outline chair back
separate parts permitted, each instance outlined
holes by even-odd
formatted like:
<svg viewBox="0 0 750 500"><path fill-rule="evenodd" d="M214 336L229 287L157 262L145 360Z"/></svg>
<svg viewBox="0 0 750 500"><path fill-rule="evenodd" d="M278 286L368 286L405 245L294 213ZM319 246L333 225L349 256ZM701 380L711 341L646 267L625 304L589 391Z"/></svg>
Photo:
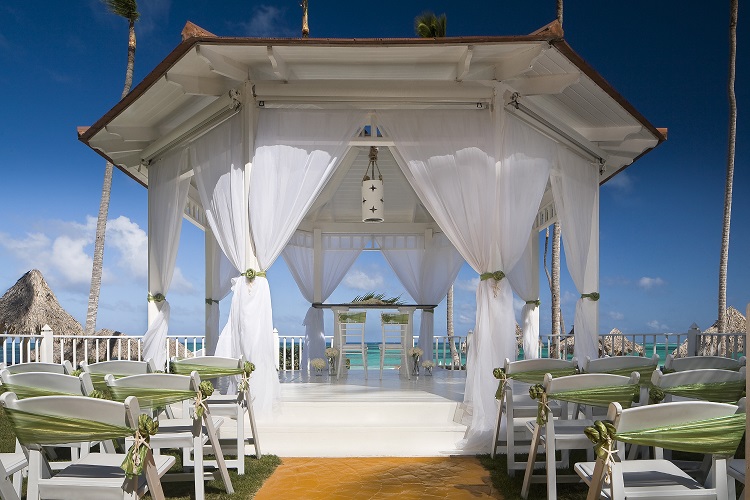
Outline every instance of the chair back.
<svg viewBox="0 0 750 500"><path fill-rule="evenodd" d="M339 323L340 347L344 349L355 346L360 348L364 346L365 342L365 331L366 311L353 313L347 312L339 313Z"/></svg>
<svg viewBox="0 0 750 500"><path fill-rule="evenodd" d="M653 373L651 380L652 386L666 394L691 399L697 399L722 403L734 403L740 399L745 388L746 367L742 367L739 371L716 369L699 369L667 373L665 374L658 370Z"/></svg>
<svg viewBox="0 0 750 500"><path fill-rule="evenodd" d="M738 370L747 363L744 356L738 359L716 356L695 356L679 357L669 354L666 359L664 371L683 371L697 369L709 369Z"/></svg>
<svg viewBox="0 0 750 500"><path fill-rule="evenodd" d="M660 405L647 405L625 409L618 403L612 403L608 410L607 419L613 422L619 433L631 432L646 429L668 426L679 426L691 422L732 415L739 411L739 407L731 404L702 401L681 401Z"/></svg>
<svg viewBox="0 0 750 500"><path fill-rule="evenodd" d="M382 335L382 344L390 344L396 347L400 346L405 347L407 343L406 338L408 331L408 314L404 313L398 314L384 313L381 315Z"/></svg>
<svg viewBox="0 0 750 500"><path fill-rule="evenodd" d="M203 366L221 368L240 368L244 365L245 359L243 355L240 355L240 357L236 358L216 356L198 356L190 358L184 358L180 359L176 358L172 358L172 363L181 364L201 365Z"/></svg>
<svg viewBox="0 0 750 500"><path fill-rule="evenodd" d="M190 375L182 375L162 373L150 373L116 378L110 374L105 377L105 381L110 388L115 387L157 389L180 391L197 391L201 381L199 374L193 371Z"/></svg>
<svg viewBox="0 0 750 500"><path fill-rule="evenodd" d="M7 369L3 369L0 374L3 384L9 392L16 392L19 399L44 395L65 395L86 396L94 390L88 373L83 373L78 377L59 373L45 372L25 372L13 374Z"/></svg>
<svg viewBox="0 0 750 500"><path fill-rule="evenodd" d="M124 376L151 373L156 371L155 365L152 359L146 361L126 360L113 360L105 361L89 364L85 361L80 362L80 366L83 371L92 374L102 375L111 374L119 376Z"/></svg>
<svg viewBox="0 0 750 500"><path fill-rule="evenodd" d="M549 374L545 375L544 384L545 393L549 399L564 401L598 407L607 407L612 401L619 401L628 406L640 390L638 385L640 377L638 372L633 372L630 377L608 374L583 374L554 378Z"/></svg>
<svg viewBox="0 0 750 500"><path fill-rule="evenodd" d="M37 372L44 372L65 374L70 375L73 371L72 364L67 359L60 364L56 363L36 362L20 363L7 366L6 368L10 373Z"/></svg>
<svg viewBox="0 0 750 500"><path fill-rule="evenodd" d="M532 372L541 374L537 383L542 383L544 379L544 374L549 373L562 372L576 369L577 363L577 359L568 360L547 358L543 358L513 361L505 357L504 369L505 373L508 378L513 378L517 375L523 373L530 373Z"/></svg>
<svg viewBox="0 0 750 500"><path fill-rule="evenodd" d="M655 353L651 358L639 356L615 356L592 359L587 355L584 367L584 372L589 373L611 373L629 376L626 370L637 371L643 375L647 371L657 369L659 361L659 355Z"/></svg>

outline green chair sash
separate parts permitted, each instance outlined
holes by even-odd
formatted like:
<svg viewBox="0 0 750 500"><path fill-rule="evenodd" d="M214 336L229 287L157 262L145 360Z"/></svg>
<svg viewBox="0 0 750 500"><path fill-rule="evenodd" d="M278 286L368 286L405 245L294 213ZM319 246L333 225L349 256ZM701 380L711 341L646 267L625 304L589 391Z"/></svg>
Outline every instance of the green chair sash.
<svg viewBox="0 0 750 500"><path fill-rule="evenodd" d="M364 323L366 320L366 312L361 312L357 313L339 313L339 322L344 323Z"/></svg>
<svg viewBox="0 0 750 500"><path fill-rule="evenodd" d="M92 383L95 388L102 391L106 389L107 385L105 379L107 373L98 373L88 372ZM116 374L112 373L113 377L117 379L132 375L133 374Z"/></svg>
<svg viewBox="0 0 750 500"><path fill-rule="evenodd" d="M733 415L691 422L675 426L659 427L614 434L615 439L622 442L648 446L655 446L682 452L705 453L727 456L734 454L744 433L746 417L745 413L738 413Z"/></svg>
<svg viewBox="0 0 750 500"><path fill-rule="evenodd" d="M383 313L381 316L381 322L384 324L395 324L404 325L408 324L409 315L406 313L399 314Z"/></svg>
<svg viewBox="0 0 750 500"><path fill-rule="evenodd" d="M80 392L76 394L58 391L55 391L43 388L12 384L4 384L5 391L15 393L19 400L33 397L50 396L59 396L63 395L70 396L82 396Z"/></svg>
<svg viewBox="0 0 750 500"><path fill-rule="evenodd" d="M154 388L147 388L120 386L109 386L114 400L123 402L129 396L136 396L142 408L150 408L161 407L196 397L196 392L189 390L182 391L168 389Z"/></svg>
<svg viewBox="0 0 750 500"><path fill-rule="evenodd" d="M221 377L225 376L240 375L244 373L243 369L238 367L232 368L222 367L218 367L182 361L178 361L171 364L170 369L173 373L184 375L190 375L192 371L196 371L200 375L201 379L207 379Z"/></svg>
<svg viewBox="0 0 750 500"><path fill-rule="evenodd" d="M605 386L569 391L547 394L548 399L552 399L599 407L608 407L611 402L619 402L623 408L629 408L635 399L639 396L640 390L639 386L634 384L626 384L628 385Z"/></svg>
<svg viewBox="0 0 750 500"><path fill-rule="evenodd" d="M530 384L542 384L545 374L548 373L554 378L573 375L577 373L575 367L552 370L533 370L521 372L509 375L505 374L504 368L497 368L493 370L493 374L500 382L494 398L499 400L503 399L505 391L505 386L507 379L511 379Z"/></svg>
<svg viewBox="0 0 750 500"><path fill-rule="evenodd" d="M663 393L670 394L676 396L715 402L730 403L735 403L742 397L745 390L745 380L732 381L707 383L689 384L663 388L657 388ZM658 402L664 397L653 390L652 399ZM654 394L661 397L653 398Z"/></svg>
<svg viewBox="0 0 750 500"><path fill-rule="evenodd" d="M137 430L122 426L84 419L32 413L6 407L5 411L10 421L17 438L23 445L34 444L51 445L75 442L85 442L109 440L130 436L135 436L135 442L127 452L121 467L128 478L136 477L142 473L146 455L148 451L150 436L156 434L159 424L146 415L139 415L139 425Z"/></svg>
<svg viewBox="0 0 750 500"><path fill-rule="evenodd" d="M640 376L640 384L649 384L653 373L657 368L656 364L651 366L647 366L628 368L622 368L610 370L607 370L603 372L596 372L599 373L603 373L624 376L630 376L634 372L638 372Z"/></svg>

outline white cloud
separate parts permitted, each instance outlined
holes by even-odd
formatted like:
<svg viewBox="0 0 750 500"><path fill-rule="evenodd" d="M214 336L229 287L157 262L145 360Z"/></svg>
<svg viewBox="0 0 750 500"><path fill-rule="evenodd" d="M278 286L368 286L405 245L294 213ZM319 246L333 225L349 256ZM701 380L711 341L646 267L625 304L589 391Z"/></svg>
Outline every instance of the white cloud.
<svg viewBox="0 0 750 500"><path fill-rule="evenodd" d="M662 278L658 277L653 278L651 277L641 277L638 282L638 286L646 290L652 289L652 288L661 286L665 284L665 282Z"/></svg>
<svg viewBox="0 0 750 500"><path fill-rule="evenodd" d="M580 297L580 295L573 293L569 291L564 291L561 297L561 305L574 304L575 304Z"/></svg>
<svg viewBox="0 0 750 500"><path fill-rule="evenodd" d="M137 223L131 221L128 217L122 216L108 221L107 226L107 233L105 243L105 247L112 247L118 251L119 257L116 262L118 267L122 268L131 276L135 278L142 278L147 276L148 268L148 244L147 235L145 231L139 227Z"/></svg>
<svg viewBox="0 0 750 500"><path fill-rule="evenodd" d="M631 177L625 172L621 172L610 179L603 185L606 187L613 188L625 192L630 192L633 186L633 181Z"/></svg>
<svg viewBox="0 0 750 500"><path fill-rule="evenodd" d="M384 284L384 279L382 275L375 273L366 273L359 269L352 269L347 274L342 283L347 287L358 290L369 291L377 291L377 289L382 288Z"/></svg>
<svg viewBox="0 0 750 500"><path fill-rule="evenodd" d="M472 292L476 292L478 286L480 281L479 277L475 277L468 280L456 280L455 283L454 288L460 290Z"/></svg>
<svg viewBox="0 0 750 500"><path fill-rule="evenodd" d="M620 321L624 319L625 317L623 313L615 311L610 311L606 313L611 319Z"/></svg>
<svg viewBox="0 0 750 500"><path fill-rule="evenodd" d="M88 242L86 239L80 238L74 239L66 235L62 235L55 239L52 245L52 251L50 257L50 263L56 271L60 273L68 283L75 285L78 284L89 284L91 281L91 273L93 262L92 257L83 251Z"/></svg>
<svg viewBox="0 0 750 500"><path fill-rule="evenodd" d="M268 5L260 5L255 8L249 21L240 23L240 27L244 30L247 36L256 37L287 37L296 36L299 34L289 27L284 19L285 9L280 9L274 6Z"/></svg>
<svg viewBox="0 0 750 500"><path fill-rule="evenodd" d="M658 320L653 320L646 323L648 327L655 331L660 332L665 332L670 330L669 326L663 323Z"/></svg>

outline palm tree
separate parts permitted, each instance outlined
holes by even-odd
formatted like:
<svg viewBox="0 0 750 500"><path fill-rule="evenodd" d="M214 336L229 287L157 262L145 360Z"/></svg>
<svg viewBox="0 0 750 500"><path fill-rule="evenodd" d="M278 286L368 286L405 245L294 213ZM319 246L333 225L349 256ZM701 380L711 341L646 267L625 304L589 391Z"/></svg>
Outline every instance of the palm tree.
<svg viewBox="0 0 750 500"><path fill-rule="evenodd" d="M301 6L303 11L302 32L302 38L309 38L308 11L308 0L302 0Z"/></svg>
<svg viewBox="0 0 750 500"><path fill-rule="evenodd" d="M446 32L447 19L444 13L438 17L432 11L426 11L415 18L415 32L419 37L426 38L431 38L446 37Z"/></svg>
<svg viewBox="0 0 750 500"><path fill-rule="evenodd" d="M738 14L738 0L730 0L730 50L728 83L729 115L728 151L724 203L722 237L720 257L718 313L718 332L725 332L726 326L726 289L729 243L731 212L735 151L737 110L735 90L736 60L736 33Z"/></svg>
<svg viewBox="0 0 750 500"><path fill-rule="evenodd" d="M86 321L85 334L92 336L95 332L103 266L103 257L106 226L111 190L113 170L113 163L106 162L105 173L97 222L90 291ZM134 26L140 15L137 8L137 0L101 0L111 12L128 20L129 24L128 52L125 82L121 99L128 94L132 85L136 43L136 39Z"/></svg>

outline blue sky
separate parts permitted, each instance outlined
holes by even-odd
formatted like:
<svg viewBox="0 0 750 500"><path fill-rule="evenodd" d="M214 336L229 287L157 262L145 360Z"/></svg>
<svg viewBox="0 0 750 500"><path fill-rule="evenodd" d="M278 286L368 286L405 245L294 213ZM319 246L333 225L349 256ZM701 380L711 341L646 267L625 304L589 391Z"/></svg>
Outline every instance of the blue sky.
<svg viewBox="0 0 750 500"><path fill-rule="evenodd" d="M616 327L628 333L683 332L694 322L704 329L716 320L719 256L727 142L728 2L634 0L617 3L583 0L565 3L564 27L566 41L657 127L669 127L669 140L601 188L601 333ZM40 268L64 307L80 321L85 320L95 222L105 162L76 139L76 126L92 124L119 100L126 61L127 22L108 13L98 0L67 2L7 0L0 5L0 165L3 177L0 187L0 293L11 286L27 269ZM312 37L413 37L413 18L425 9L447 14L449 36L528 34L555 19L555 0L513 4L494 1L383 1L372 4L310 0L310 25ZM187 19L220 36L298 36L301 14L297 0L280 2L140 0L141 19L137 24L136 84L180 42L180 32ZM113 185L98 326L138 335L146 330L146 190L116 170ZM746 30L740 13L737 86L739 117L727 302L743 312L750 299L750 195L749 134L742 119L749 103ZM170 333L191 334L203 331L203 234L186 221L178 257L178 269L170 295L173 313ZM406 293L378 253L364 253L330 301L346 301L370 289L395 296ZM270 270L275 326L284 334L303 334L302 320L307 306L281 258ZM475 273L465 265L456 282L455 330L461 335L473 327ZM572 324L576 292L563 268L563 313L568 329ZM549 296L542 281L542 332L549 331ZM445 307L442 303L436 315L436 333L445 332Z"/></svg>

